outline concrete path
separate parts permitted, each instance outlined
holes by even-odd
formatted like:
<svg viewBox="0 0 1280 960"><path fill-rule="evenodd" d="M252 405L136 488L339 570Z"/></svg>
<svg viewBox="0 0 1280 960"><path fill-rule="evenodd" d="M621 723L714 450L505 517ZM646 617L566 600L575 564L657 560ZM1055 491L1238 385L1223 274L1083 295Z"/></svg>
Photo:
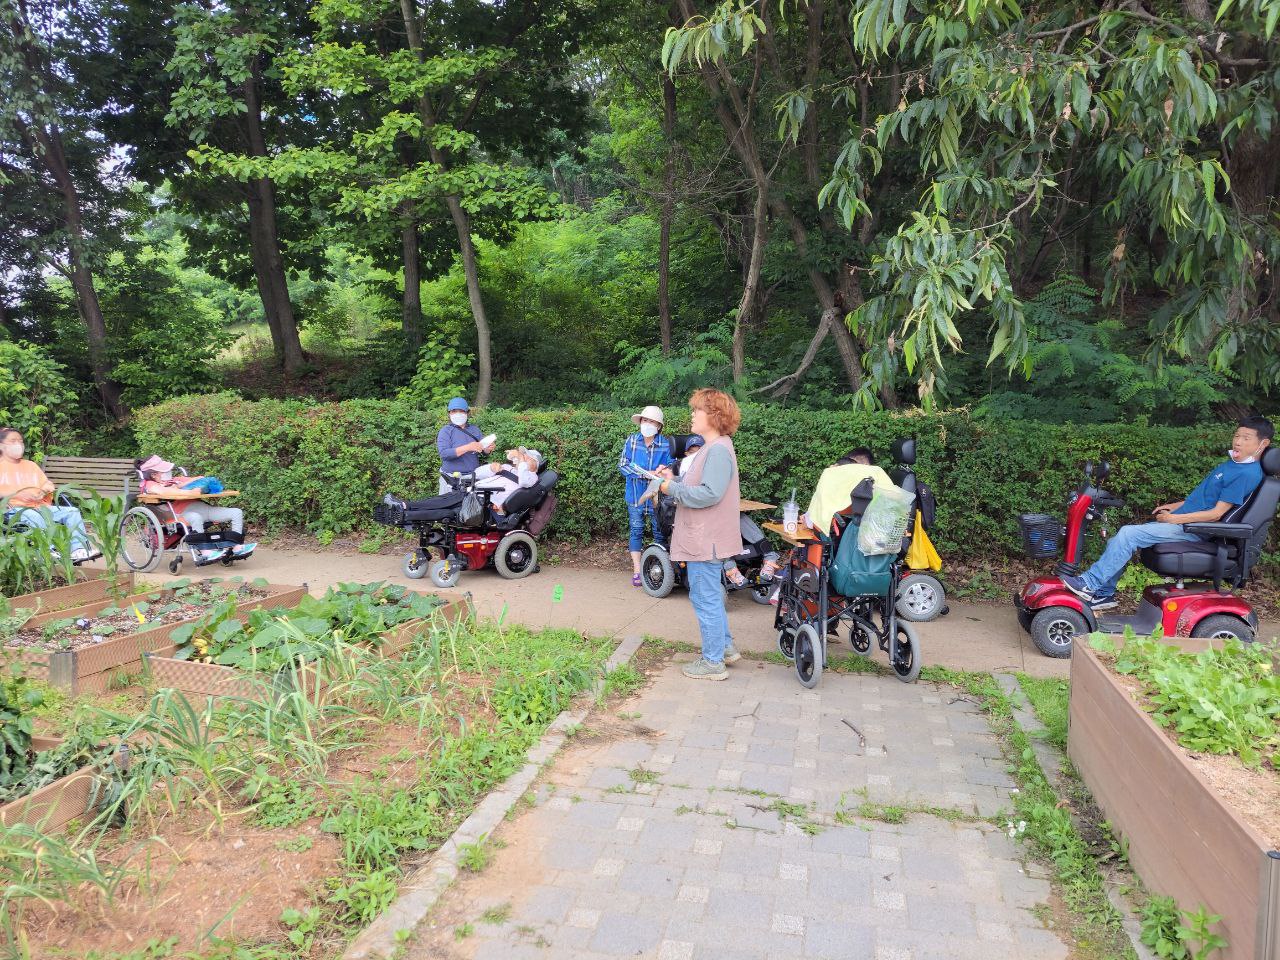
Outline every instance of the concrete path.
<svg viewBox="0 0 1280 960"><path fill-rule="evenodd" d="M573 628L588 634L618 637L635 634L697 644L698 627L685 591L679 590L663 600L654 600L632 585L626 572L546 565L538 573L519 581L504 580L491 570L464 572L456 589L438 592L445 596L470 592L480 614L537 627L547 626ZM1019 627L1010 604L974 604L952 601L950 615L919 627L925 663L963 670L1025 672L1036 676L1067 677L1070 662L1043 657ZM283 583L306 583L317 593L338 582L390 581L435 591L429 580L412 581L402 576L399 557L331 551L307 552L260 547L252 559L231 568L235 574ZM730 626L738 646L745 651L767 652L776 649L772 607L756 604L743 592L729 596ZM197 577L227 575L227 568L218 565L197 569L187 564L182 575ZM847 643L832 646L834 655L850 652ZM562 586L562 600L554 601L555 586Z"/></svg>
<svg viewBox="0 0 1280 960"><path fill-rule="evenodd" d="M1051 889L1042 868L1022 865L1021 852L995 817L1009 802L1010 781L996 739L976 706L950 689L865 676L829 676L808 692L781 666L742 661L723 683L687 681L672 664L613 716L596 716L547 772L535 805L498 830L492 864L451 888L405 950L407 959L652 958L671 960L794 958L916 960L1064 960L1069 949L1040 919ZM912 813L898 826L857 815L866 800L903 806L928 805L951 811L946 817Z"/></svg>

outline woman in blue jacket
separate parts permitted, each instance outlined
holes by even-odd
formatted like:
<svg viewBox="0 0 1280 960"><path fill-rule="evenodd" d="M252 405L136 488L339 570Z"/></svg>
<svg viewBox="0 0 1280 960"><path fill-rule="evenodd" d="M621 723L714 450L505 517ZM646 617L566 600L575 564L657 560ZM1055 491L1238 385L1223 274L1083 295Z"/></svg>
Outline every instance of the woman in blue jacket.
<svg viewBox="0 0 1280 960"><path fill-rule="evenodd" d="M650 405L631 417L640 429L626 438L619 461L619 471L625 479L625 496L629 520L629 549L633 567L632 586L641 586L640 560L643 544L645 516L649 517L654 540L659 543L664 542L657 523L653 500L641 500L651 478L640 471L653 471L672 462L670 442L661 433L664 422L663 412L659 406Z"/></svg>

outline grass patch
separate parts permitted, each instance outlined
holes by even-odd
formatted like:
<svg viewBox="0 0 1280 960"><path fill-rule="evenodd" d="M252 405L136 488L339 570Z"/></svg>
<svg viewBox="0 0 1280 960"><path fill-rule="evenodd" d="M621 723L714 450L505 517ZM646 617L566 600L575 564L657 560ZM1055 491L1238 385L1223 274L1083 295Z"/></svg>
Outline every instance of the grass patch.
<svg viewBox="0 0 1280 960"><path fill-rule="evenodd" d="M1025 674L1017 674L1018 681L1038 718L1046 728L1045 741L1065 752L1067 744L1069 694L1070 686L1069 680L1031 677Z"/></svg>

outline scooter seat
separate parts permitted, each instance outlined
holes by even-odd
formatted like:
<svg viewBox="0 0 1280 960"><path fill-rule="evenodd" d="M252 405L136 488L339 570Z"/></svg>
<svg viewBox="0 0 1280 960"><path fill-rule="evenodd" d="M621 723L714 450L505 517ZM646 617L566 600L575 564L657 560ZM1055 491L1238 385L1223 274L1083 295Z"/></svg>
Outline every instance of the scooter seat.
<svg viewBox="0 0 1280 960"><path fill-rule="evenodd" d="M1162 543L1144 548L1139 552L1142 564L1159 575L1177 578L1193 577L1197 578L1213 576L1216 567L1218 544L1199 540ZM1233 577L1239 572L1235 547L1228 547L1226 563L1221 575L1228 578Z"/></svg>

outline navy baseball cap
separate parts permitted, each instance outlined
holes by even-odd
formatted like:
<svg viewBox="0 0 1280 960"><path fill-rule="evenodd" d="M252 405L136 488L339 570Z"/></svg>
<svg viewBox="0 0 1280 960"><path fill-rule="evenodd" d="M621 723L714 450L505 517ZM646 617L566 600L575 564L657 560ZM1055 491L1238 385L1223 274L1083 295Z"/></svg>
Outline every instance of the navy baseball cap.
<svg viewBox="0 0 1280 960"><path fill-rule="evenodd" d="M448 412L459 411L469 411L469 404L463 397L455 397L448 402Z"/></svg>

